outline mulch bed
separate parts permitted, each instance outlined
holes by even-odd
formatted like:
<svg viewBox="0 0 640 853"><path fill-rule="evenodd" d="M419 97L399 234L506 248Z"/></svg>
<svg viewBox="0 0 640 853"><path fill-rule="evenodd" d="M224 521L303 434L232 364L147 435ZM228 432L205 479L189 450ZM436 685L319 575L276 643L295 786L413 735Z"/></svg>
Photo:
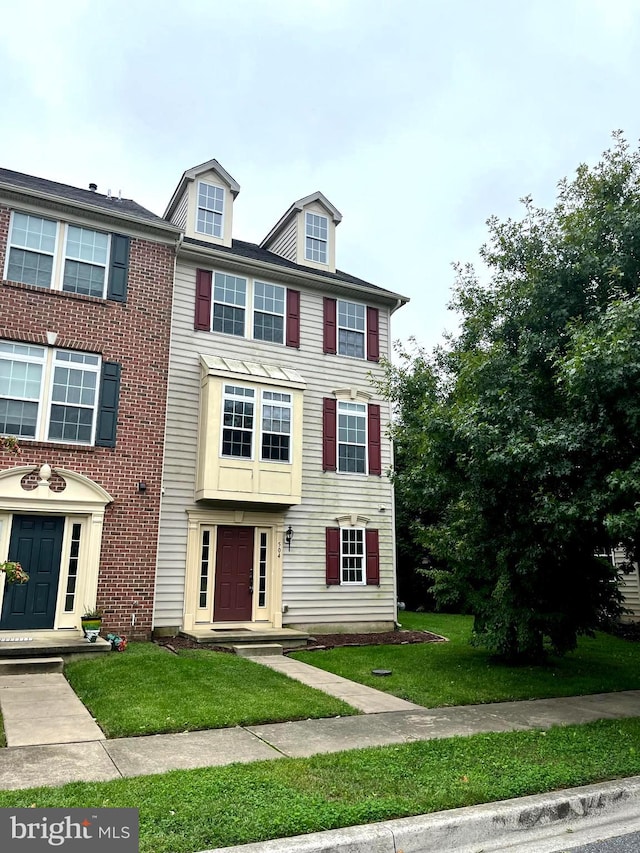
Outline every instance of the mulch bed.
<svg viewBox="0 0 640 853"><path fill-rule="evenodd" d="M387 645L412 644L421 643L447 642L446 638L426 631L416 631L401 630L396 631L377 633L349 634L322 634L315 637L310 637L306 650L319 650L350 646Z"/></svg>
<svg viewBox="0 0 640 853"><path fill-rule="evenodd" d="M640 622L635 622L633 623L619 623L607 629L609 633L632 642L640 642Z"/></svg>
<svg viewBox="0 0 640 853"><path fill-rule="evenodd" d="M304 650L322 650L345 646L390 645L447 642L446 638L424 631L416 631L400 630L396 631L377 633L349 634L324 634L309 638L308 644ZM233 653L231 649L220 647L214 643L208 644L199 643L184 637L175 637L157 639L155 643L171 652L177 653L180 649L203 649ZM303 649L299 648L284 651L299 651Z"/></svg>

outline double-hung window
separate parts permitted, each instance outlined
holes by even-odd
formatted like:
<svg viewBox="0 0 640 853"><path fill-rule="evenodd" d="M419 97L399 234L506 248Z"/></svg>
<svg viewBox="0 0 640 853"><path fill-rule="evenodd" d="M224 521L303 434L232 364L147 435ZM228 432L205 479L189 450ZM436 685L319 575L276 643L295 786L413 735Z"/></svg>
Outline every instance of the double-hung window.
<svg viewBox="0 0 640 853"><path fill-rule="evenodd" d="M61 223L50 219L14 211L12 217L5 276L7 280L80 295L125 301L129 258L129 238L123 235L111 234L77 225Z"/></svg>
<svg viewBox="0 0 640 853"><path fill-rule="evenodd" d="M380 585L380 553L379 530L354 526L342 527L329 527L325 528L326 544L326 579L327 587L333 586Z"/></svg>
<svg viewBox="0 0 640 853"><path fill-rule="evenodd" d="M254 389L232 385L225 385L223 403L222 446L222 456L236 457L248 459L252 459L254 417L254 405L255 393Z"/></svg>
<svg viewBox="0 0 640 853"><path fill-rule="evenodd" d="M8 280L45 287L51 287L58 228L57 222L43 218L15 212L12 219L8 263L6 276Z"/></svg>
<svg viewBox="0 0 640 853"><path fill-rule="evenodd" d="M282 286L255 281L254 290L253 337L257 340L279 343L284 343L285 302L286 289Z"/></svg>
<svg viewBox="0 0 640 853"><path fill-rule="evenodd" d="M196 231L213 237L222 238L223 234L224 192L222 187L202 182L198 182L198 201L196 225Z"/></svg>
<svg viewBox="0 0 640 853"><path fill-rule="evenodd" d="M0 433L14 435L18 438L91 445L94 441L101 361L98 355L8 342L0 342Z"/></svg>
<svg viewBox="0 0 640 853"><path fill-rule="evenodd" d="M63 291L98 297L102 297L104 293L109 249L109 235L77 226L68 225L67 228L65 258L62 286Z"/></svg>
<svg viewBox="0 0 640 853"><path fill-rule="evenodd" d="M340 473L365 473L378 476L382 475L381 412L379 404L359 402L351 399L324 398L322 410L322 428L323 432L322 461L324 471L336 471Z"/></svg>
<svg viewBox="0 0 640 853"><path fill-rule="evenodd" d="M245 336L245 319L247 292L247 283L246 279L223 273L215 273L213 300L213 318L212 327L213 331L240 336Z"/></svg>
<svg viewBox="0 0 640 853"><path fill-rule="evenodd" d="M360 358L365 358L365 306L361 304L338 300L337 304L338 326L338 354Z"/></svg>
<svg viewBox="0 0 640 853"><path fill-rule="evenodd" d="M262 439L261 460L266 461L291 462L291 419L292 399L290 394L281 392L262 391Z"/></svg>
<svg viewBox="0 0 640 853"><path fill-rule="evenodd" d="M350 473L366 473L366 455L367 441L366 432L367 408L364 404L342 401L338 401L338 471Z"/></svg>
<svg viewBox="0 0 640 853"><path fill-rule="evenodd" d="M305 259L324 264L328 264L328 221L327 217L306 211L305 216Z"/></svg>
<svg viewBox="0 0 640 853"><path fill-rule="evenodd" d="M196 269L194 327L197 331L212 331L295 348L300 348L300 291L277 284L204 269Z"/></svg>
<svg viewBox="0 0 640 853"><path fill-rule="evenodd" d="M378 362L380 357L380 313L377 307L354 302L323 297L323 352L368 360Z"/></svg>
<svg viewBox="0 0 640 853"><path fill-rule="evenodd" d="M259 437L260 461L291 463L292 411L292 394L280 391L262 390L229 384L225 384L223 398L222 429L222 456L252 459L256 405L260 404L260 432Z"/></svg>
<svg viewBox="0 0 640 853"><path fill-rule="evenodd" d="M340 553L341 579L341 584L363 584L365 580L364 570L365 564L365 532L363 528L341 528L341 549Z"/></svg>

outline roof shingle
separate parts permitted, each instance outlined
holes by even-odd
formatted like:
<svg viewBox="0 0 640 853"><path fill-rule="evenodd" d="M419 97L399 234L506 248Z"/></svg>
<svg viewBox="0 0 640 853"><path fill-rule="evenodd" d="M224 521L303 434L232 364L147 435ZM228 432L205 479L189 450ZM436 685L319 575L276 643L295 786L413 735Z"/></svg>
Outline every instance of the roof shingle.
<svg viewBox="0 0 640 853"><path fill-rule="evenodd" d="M277 254L262 248L256 244L233 239L231 247L216 245L189 237L184 237L184 244L198 246L244 257L250 259L285 267L297 271L311 273L329 279L380 291L395 297L399 295L342 271L338 270L334 273L313 269L288 260Z"/></svg>
<svg viewBox="0 0 640 853"><path fill-rule="evenodd" d="M130 199L119 199L115 197L110 197L90 190L86 190L6 169L0 168L0 184L5 184L13 187L55 196L95 207L101 210L125 214L138 219L163 225L167 224L163 219Z"/></svg>

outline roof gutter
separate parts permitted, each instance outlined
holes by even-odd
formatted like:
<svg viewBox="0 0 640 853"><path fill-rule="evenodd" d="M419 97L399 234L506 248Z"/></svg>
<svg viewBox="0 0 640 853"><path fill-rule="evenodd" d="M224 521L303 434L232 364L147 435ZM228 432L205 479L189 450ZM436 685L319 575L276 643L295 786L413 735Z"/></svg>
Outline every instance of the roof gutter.
<svg viewBox="0 0 640 853"><path fill-rule="evenodd" d="M0 190L16 196L24 196L40 201L45 200L62 206L71 207L94 214L102 214L123 221L133 223L139 227L144 227L170 235L175 236L182 230L176 226L159 219L155 221L142 218L118 211L115 207L119 202L115 201L113 210L93 205L65 197L8 184L0 181Z"/></svg>

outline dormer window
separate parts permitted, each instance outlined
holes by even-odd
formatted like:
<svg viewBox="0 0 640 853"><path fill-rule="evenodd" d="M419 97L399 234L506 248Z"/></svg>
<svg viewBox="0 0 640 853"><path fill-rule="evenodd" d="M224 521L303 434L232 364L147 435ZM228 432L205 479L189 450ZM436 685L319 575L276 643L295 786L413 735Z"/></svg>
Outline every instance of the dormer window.
<svg viewBox="0 0 640 853"><path fill-rule="evenodd" d="M308 212L305 213L305 259L324 264L328 263L328 218L324 216Z"/></svg>
<svg viewBox="0 0 640 853"><path fill-rule="evenodd" d="M200 181L198 185L198 200L196 230L201 233L218 238L223 238L224 191L222 187Z"/></svg>

